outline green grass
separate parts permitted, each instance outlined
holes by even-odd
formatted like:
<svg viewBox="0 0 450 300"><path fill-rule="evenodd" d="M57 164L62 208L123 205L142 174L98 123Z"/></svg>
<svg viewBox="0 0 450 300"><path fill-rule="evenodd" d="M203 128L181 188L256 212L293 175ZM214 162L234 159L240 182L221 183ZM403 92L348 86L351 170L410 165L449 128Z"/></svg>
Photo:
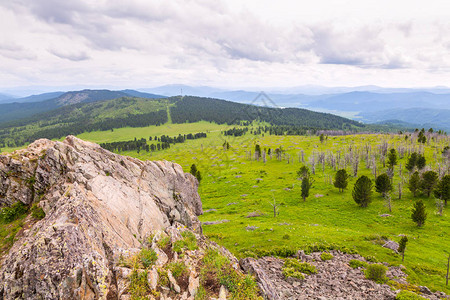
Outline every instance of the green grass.
<svg viewBox="0 0 450 300"><path fill-rule="evenodd" d="M301 189L296 173L303 164L299 162L299 154L303 149L306 162L313 151L318 152L337 151L350 146L362 148L366 143L374 150L384 140L393 145L405 143L403 137L394 135L364 135L337 137L330 137L322 145L317 136L255 136L248 134L242 137L224 137L218 132L212 132L205 138L171 146L167 151L148 153L129 152L124 154L143 159L157 160L164 159L180 163L186 173L194 162L204 176L199 188L204 210L217 209L200 217L201 221L212 221L226 219L231 222L203 227L205 235L221 237L215 241L226 247L239 257L243 257L249 250L270 249L284 247L292 249L305 248L315 243L333 244L359 252L362 256L372 256L379 261L385 261L395 265L403 264L408 267L410 281L448 292L444 277L447 246L450 242L449 232L450 226L448 208L441 217L435 214L435 203L433 198L420 197L427 206L428 218L423 228L418 228L410 217L414 198L404 184L402 200L397 200L397 184L401 180L398 174L399 165L395 167L392 217L383 218L378 215L389 213L382 196L374 192L372 202L368 208L359 208L350 195L357 177L350 177L348 187L342 194L327 180L336 173L327 164L323 172L320 164L316 169L315 182L305 203L300 199ZM246 157L246 151L253 151L256 143L260 144L262 149L282 146L291 157L290 164L286 160L278 161L274 157L266 162L250 160ZM405 262L401 263L401 257L368 238L374 234L378 234L398 242L402 233L411 238L406 251ZM434 159L434 151L443 145L432 143L424 148L428 166L436 167L437 163ZM374 176L361 160L358 175ZM433 274L411 268L420 265L438 270ZM274 218L271 203L274 198L279 205L279 215ZM262 211L263 215L253 218L246 218L249 212ZM226 139L233 147L226 152L221 145ZM404 168L406 156L398 161ZM258 227L253 231L246 231L247 226ZM347 165L347 172L352 173L351 167ZM386 170L378 163L379 170ZM403 169L403 176L407 177L407 172ZM209 125L202 123L193 126ZM282 238L288 234L289 239Z"/></svg>
<svg viewBox="0 0 450 300"><path fill-rule="evenodd" d="M301 181L297 180L297 172L303 164L299 162L300 154L303 149L306 163L312 152L341 152L344 159L344 150L350 146L362 150L365 145L369 145L374 153L383 140L392 145L402 145L409 148L419 146L405 141L404 136L392 135L361 135L330 137L322 144L317 136L254 136L249 133L241 137L224 137L219 132L231 126L201 122L189 124L170 124L140 128L128 128L116 129L112 132L94 132L81 134L80 138L99 143L132 139L165 134L171 136L188 133L208 132L208 138L193 140L171 146L168 150L150 153L123 152L119 153L145 160L169 160L180 164L186 173L194 162L203 178L199 188L204 210L217 209L200 217L201 221L213 221L226 219L231 222L203 227L204 233L239 257L262 250L275 253L281 249L292 250L303 248L310 249L315 243L317 248L346 248L367 257L371 256L378 260L396 265L405 264L411 282L449 293L450 289L445 286L445 267L448 248L450 244L450 227L449 210L445 207L443 217L436 214L434 198L419 197L426 205L428 217L423 228L418 228L411 218L411 208L415 200L404 183L402 200L397 200L397 184L401 181L398 164L395 168L392 199L392 212L388 211L383 198L374 191L372 203L366 208L360 208L352 199L351 192L357 177L350 177L348 187L342 194L328 181L336 172L326 163L324 171L319 163L312 177L315 182L305 203L301 198ZM264 162L247 159L247 151L254 152L256 142L264 149L282 147L290 157L289 165L286 159L279 161L275 157ZM405 261L401 262L401 256L381 246L377 239L371 239L376 234L398 242L401 234L406 234L409 240L405 254ZM424 146L427 165L437 169L437 164L442 162L439 150L449 143L448 137L446 141L434 142ZM358 176L363 175L375 179L361 155ZM274 199L279 206L279 214L274 218L271 203ZM406 156L398 161L403 167L403 177L408 178L408 173L405 169ZM250 212L261 211L261 216L250 218L246 217ZM225 151L221 145L227 140L232 148ZM352 167L348 163L345 169L352 175ZM386 171L378 160L378 171ZM255 231L246 230L246 226L255 226ZM378 216L387 213L393 217Z"/></svg>
<svg viewBox="0 0 450 300"><path fill-rule="evenodd" d="M19 218L9 223L0 223L0 258L5 254L6 254L11 247L15 241L15 238L18 232L23 228L26 215L21 215Z"/></svg>

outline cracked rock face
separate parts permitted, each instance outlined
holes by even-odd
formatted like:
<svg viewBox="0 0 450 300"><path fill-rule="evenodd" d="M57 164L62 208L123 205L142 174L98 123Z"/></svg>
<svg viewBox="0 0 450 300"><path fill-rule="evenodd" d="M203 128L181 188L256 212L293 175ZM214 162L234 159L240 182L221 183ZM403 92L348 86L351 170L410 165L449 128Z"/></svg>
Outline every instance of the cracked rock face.
<svg viewBox="0 0 450 300"><path fill-rule="evenodd" d="M202 214L201 200L197 192L198 182L191 174L185 174L179 165L165 161L145 162L111 153L94 144L70 136L62 143L42 139L35 142L27 148L5 156L0 155L0 207L10 205L18 201L28 204L35 202L45 210L46 217L33 225L13 246L7 255L2 258L0 270L0 299L118 299L117 272L113 263L124 249L137 248L154 230L163 230L175 223L179 223L197 232L201 232L201 226L197 216Z"/></svg>

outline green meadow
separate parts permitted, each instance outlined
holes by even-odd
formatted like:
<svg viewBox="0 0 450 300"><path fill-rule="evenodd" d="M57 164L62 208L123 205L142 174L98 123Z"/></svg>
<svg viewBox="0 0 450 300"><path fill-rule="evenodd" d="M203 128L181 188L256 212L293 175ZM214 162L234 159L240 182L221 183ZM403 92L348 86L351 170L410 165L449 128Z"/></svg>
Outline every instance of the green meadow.
<svg viewBox="0 0 450 300"><path fill-rule="evenodd" d="M199 191L205 212L200 218L201 222L227 220L223 223L203 226L203 232L218 243L226 247L238 257L258 254L263 251L275 253L281 249L343 249L395 265L405 265L411 284L423 285L449 293L450 288L445 286L446 265L450 246L450 215L447 206L442 216L436 213L436 198L422 196L414 197L407 187L409 172L404 168L410 151L417 151L422 147L429 168L436 170L446 164L441 154L442 149L450 144L447 136L440 136L421 146L415 141L400 134L386 134L329 136L321 143L318 136L282 136L245 134L239 137L226 137L220 133L231 126L201 122L186 124L169 124L139 128L123 128L105 132L82 133L80 138L98 143L146 138L163 135L176 136L180 134L206 132L208 137L171 145L170 149L155 152L133 151L119 153L145 160L166 160L179 163L187 173L194 163L202 175ZM370 160L375 159L378 175L386 171L379 153L384 143L388 148L403 149L405 155L399 155L398 163L394 168L392 200L392 213L388 208L382 196L374 191L372 201L367 208L360 208L352 198L352 190L357 178L362 175L375 179L372 169L367 167L364 151L370 151ZM359 154L359 165L357 176L350 176L348 188L342 194L333 186L332 181L337 169L345 168L349 174L353 175L353 167L348 153ZM311 167L312 157L315 157L314 183L306 202L301 197L301 183L296 172L304 165ZM424 226L420 228L411 220L411 210L415 199L423 199L428 215ZM409 238L403 263L400 255L381 246L386 238L399 242L402 234ZM254 151L257 143L263 151L282 149L283 153L280 157L266 155L266 161L254 159ZM340 166L333 168L327 158L336 155L340 152ZM398 199L398 183L402 183L402 198ZM319 162L319 154L325 155L325 164ZM228 150L222 146L226 141L232 146ZM272 213L275 202L278 209L276 216ZM249 217L250 212L258 217ZM381 217L387 213L391 217Z"/></svg>

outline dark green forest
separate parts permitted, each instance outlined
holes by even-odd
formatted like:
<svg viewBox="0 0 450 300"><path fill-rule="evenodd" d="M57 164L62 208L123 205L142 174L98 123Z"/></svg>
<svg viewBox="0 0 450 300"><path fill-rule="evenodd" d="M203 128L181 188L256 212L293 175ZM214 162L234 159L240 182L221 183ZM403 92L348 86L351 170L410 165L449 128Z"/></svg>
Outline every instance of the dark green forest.
<svg viewBox="0 0 450 300"><path fill-rule="evenodd" d="M173 106L170 110L173 123L197 122L203 120L220 124L237 125L244 121L260 121L269 123L273 125L284 125L299 126L310 129L351 129L355 127L362 128L365 126L361 123L331 114L320 113L298 108L284 108L286 109L265 107L243 104L217 99L188 96L185 96Z"/></svg>

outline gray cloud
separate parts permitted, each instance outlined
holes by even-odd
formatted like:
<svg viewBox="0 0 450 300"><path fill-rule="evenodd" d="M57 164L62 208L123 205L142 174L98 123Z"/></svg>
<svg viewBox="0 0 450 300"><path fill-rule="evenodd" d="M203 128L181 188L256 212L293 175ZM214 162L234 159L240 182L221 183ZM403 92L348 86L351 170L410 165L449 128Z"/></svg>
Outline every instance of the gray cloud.
<svg viewBox="0 0 450 300"><path fill-rule="evenodd" d="M62 63L61 58L69 63L87 60L97 67L96 72L106 74L114 80L125 74L138 74L143 78L151 69L169 78L173 76L190 76L194 74L213 74L225 79L240 71L270 74L292 78L301 70L307 76L316 69L319 76L329 70L343 70L350 66L365 74L373 70L391 70L409 68L424 70L440 67L450 67L450 61L445 58L450 43L447 37L450 29L448 20L418 24L410 19L385 22L365 22L362 17L354 21L346 22L326 17L314 21L297 18L281 22L272 22L270 12L265 16L243 6L239 9L225 1L186 0L161 1L131 0L126 2L118 0L101 1L77 0L70 1L50 0L18 0L0 3L0 19L3 11L16 25L4 42L0 38L0 56L4 59L21 59L37 60L35 67L41 69L40 64ZM13 39L20 50L1 48ZM101 79L109 77L100 75Z"/></svg>
<svg viewBox="0 0 450 300"><path fill-rule="evenodd" d="M60 50L53 49L49 49L49 52L54 55L60 58L65 59L72 61L79 61L88 60L90 57L87 53L83 52L76 52L78 53L72 52L64 52Z"/></svg>

